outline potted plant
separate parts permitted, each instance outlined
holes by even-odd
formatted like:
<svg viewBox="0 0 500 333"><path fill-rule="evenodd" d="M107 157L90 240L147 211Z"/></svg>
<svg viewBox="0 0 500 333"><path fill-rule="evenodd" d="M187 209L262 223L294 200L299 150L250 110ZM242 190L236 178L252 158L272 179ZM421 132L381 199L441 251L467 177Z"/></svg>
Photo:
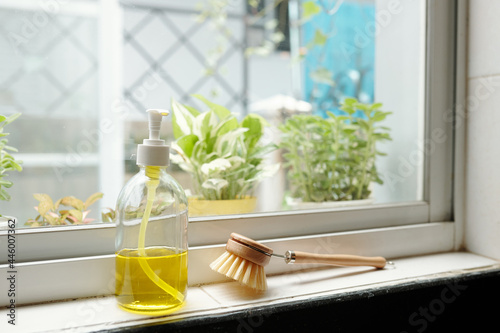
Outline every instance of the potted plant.
<svg viewBox="0 0 500 333"><path fill-rule="evenodd" d="M199 95L193 95L208 107L207 111L201 112L190 106L184 105L174 100L172 101L174 141L171 148L178 154L171 154L172 161L192 176L195 195L189 197L189 211L191 216L245 213L252 212L256 205L256 199L252 193L254 188L261 180L274 174L279 169L279 164L265 164L264 156L277 148L275 144L264 144L262 140L264 129L268 125L264 118L255 114L249 114L240 121L229 110L222 106L214 103Z"/></svg>
<svg viewBox="0 0 500 333"><path fill-rule="evenodd" d="M13 185L12 181L7 180L6 177L8 176L7 172L13 171L22 172L22 161L16 159L8 152L17 152L16 148L7 145L8 141L5 137L9 135L9 133L4 133L5 126L11 123L21 115L19 112L8 117L0 114L0 200L8 201L12 198L5 189L9 188ZM16 220L12 217L4 216L0 215L0 230L8 227L9 220Z"/></svg>
<svg viewBox="0 0 500 333"><path fill-rule="evenodd" d="M338 115L328 111L325 118L315 115L297 115L290 118L280 127L282 134L280 145L285 151L283 155L285 162L284 166L288 167L288 177L292 197L287 200L292 206L302 203L298 208L318 206L309 203L321 203L324 207L326 202L341 202L341 205L352 204L354 200L369 200L371 193L370 185L374 182L383 184L376 167L376 158L385 154L377 150L377 142L391 140L389 133L389 128L379 125L391 112L381 111L382 103L364 104L353 98L347 98L342 103Z"/></svg>
<svg viewBox="0 0 500 333"><path fill-rule="evenodd" d="M33 195L38 202L38 206L34 207L38 214L35 219L30 219L24 224L32 227L62 225L71 225L88 224L94 221L94 219L87 216L90 212L89 207L104 196L102 192L96 192L83 201L73 196L67 196L55 201L47 194L43 193L38 193ZM101 212L101 217L103 222L112 222L114 218L115 212L111 209L107 208L107 212Z"/></svg>

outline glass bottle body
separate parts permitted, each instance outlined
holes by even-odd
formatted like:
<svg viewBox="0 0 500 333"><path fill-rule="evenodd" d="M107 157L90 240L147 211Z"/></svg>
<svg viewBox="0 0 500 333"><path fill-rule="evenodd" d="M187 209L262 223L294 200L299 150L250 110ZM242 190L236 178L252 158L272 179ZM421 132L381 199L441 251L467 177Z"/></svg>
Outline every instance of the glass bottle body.
<svg viewBox="0 0 500 333"><path fill-rule="evenodd" d="M119 305L127 310L142 313L156 313L174 310L183 304L187 291L187 226L188 222L187 199L181 186L167 173L165 167L148 167L141 167L140 172L130 179L121 192L117 204L117 230L115 247L116 251L116 297Z"/></svg>

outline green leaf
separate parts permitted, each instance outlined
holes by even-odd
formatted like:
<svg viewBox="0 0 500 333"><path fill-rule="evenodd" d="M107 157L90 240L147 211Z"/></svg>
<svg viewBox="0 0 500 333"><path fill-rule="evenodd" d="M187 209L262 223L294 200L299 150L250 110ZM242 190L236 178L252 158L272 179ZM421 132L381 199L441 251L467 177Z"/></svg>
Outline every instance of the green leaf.
<svg viewBox="0 0 500 333"><path fill-rule="evenodd" d="M200 140L208 140L212 130L217 124L217 120L215 114L211 109L210 111L203 113L202 113L195 118L195 125L194 127L200 132L196 134L198 135Z"/></svg>
<svg viewBox="0 0 500 333"><path fill-rule="evenodd" d="M357 131L358 128L355 126L350 125L348 126L347 126L342 130L344 133L349 135L352 134Z"/></svg>
<svg viewBox="0 0 500 333"><path fill-rule="evenodd" d="M261 116L255 115L250 114L245 117L240 125L244 128L248 128L248 131L244 132L245 141L250 149L253 149L260 139L262 137L264 128L266 122Z"/></svg>
<svg viewBox="0 0 500 333"><path fill-rule="evenodd" d="M319 6L313 1L307 1L302 4L302 14L303 18L307 19L308 18L319 13L321 10L320 6Z"/></svg>
<svg viewBox="0 0 500 333"><path fill-rule="evenodd" d="M10 116L5 119L6 124L10 124L11 123L15 120L21 116L21 113L18 113L14 114Z"/></svg>
<svg viewBox="0 0 500 333"><path fill-rule="evenodd" d="M174 136L176 139L180 137L188 134L192 134L193 128L193 124L195 116L183 105L174 100L173 99L171 104L173 113L172 117L173 121L172 120Z"/></svg>
<svg viewBox="0 0 500 333"><path fill-rule="evenodd" d="M3 186L7 188L9 188L14 184L10 181L7 181L3 180L0 179L0 186Z"/></svg>
<svg viewBox="0 0 500 333"><path fill-rule="evenodd" d="M21 168L23 167L19 164L23 162L21 161L11 161L10 165L17 171L21 172L23 168Z"/></svg>
<svg viewBox="0 0 500 333"><path fill-rule="evenodd" d="M315 34L313 40L312 39L313 46L324 46L326 43L328 39L328 36L321 31L320 29L316 29L315 32Z"/></svg>
<svg viewBox="0 0 500 333"><path fill-rule="evenodd" d="M246 128L237 128L223 135L218 137L215 144L215 149L217 153L220 157L224 157L232 152L234 146L238 143L237 139L242 137L248 129Z"/></svg>
<svg viewBox="0 0 500 333"><path fill-rule="evenodd" d="M237 119L233 116L230 116L222 121L214 130L214 136L219 137L225 134L238 128L239 126Z"/></svg>
<svg viewBox="0 0 500 333"><path fill-rule="evenodd" d="M391 140L391 138L389 134L387 133L373 133L373 137L377 139L378 140Z"/></svg>
<svg viewBox="0 0 500 333"><path fill-rule="evenodd" d="M261 146L254 150L252 152L249 156L249 158L252 158L261 157L277 149L278 147L274 144L266 144L268 145Z"/></svg>
<svg viewBox="0 0 500 333"><path fill-rule="evenodd" d="M0 200L8 201L12 198L11 197L5 190L0 188Z"/></svg>
<svg viewBox="0 0 500 333"><path fill-rule="evenodd" d="M193 134L189 134L183 136L176 141L177 145L181 148L183 152L187 157L191 158L194 146L198 140L199 140L197 136Z"/></svg>
<svg viewBox="0 0 500 333"><path fill-rule="evenodd" d="M368 131L370 127L369 123L363 119L357 119L355 123L359 124L360 127L365 130Z"/></svg>
<svg viewBox="0 0 500 333"><path fill-rule="evenodd" d="M385 118L391 113L389 112L376 111L372 117L373 121L377 122L385 120Z"/></svg>
<svg viewBox="0 0 500 333"><path fill-rule="evenodd" d="M185 105L187 104L183 104L181 105L185 107L184 108L190 112L194 117L196 117L201 114L203 113L200 112L195 108L191 106Z"/></svg>
<svg viewBox="0 0 500 333"><path fill-rule="evenodd" d="M349 97L347 99L346 97L343 103L343 104L348 106L352 106L357 103L358 103L357 99Z"/></svg>
<svg viewBox="0 0 500 333"><path fill-rule="evenodd" d="M214 111L221 120L226 118L230 116L231 112L226 108L222 106L212 102L208 100L203 96L198 94L194 94L193 97L197 98L208 106L212 110Z"/></svg>
<svg viewBox="0 0 500 333"><path fill-rule="evenodd" d="M7 150L15 152L18 152L18 149L10 146L4 146L4 149Z"/></svg>

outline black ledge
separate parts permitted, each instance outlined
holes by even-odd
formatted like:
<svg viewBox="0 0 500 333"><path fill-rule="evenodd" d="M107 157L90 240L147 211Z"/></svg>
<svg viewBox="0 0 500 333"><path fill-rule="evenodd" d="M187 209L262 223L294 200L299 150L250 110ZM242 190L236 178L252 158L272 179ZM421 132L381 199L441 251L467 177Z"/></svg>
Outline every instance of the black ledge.
<svg viewBox="0 0 500 333"><path fill-rule="evenodd" d="M153 325L118 329L106 332L148 333L159 332L234 332L239 333L272 332L396 332L497 332L500 313L500 269L486 271L465 273L457 276L438 278L430 280L408 282L388 287L370 288L362 291L318 297L300 301L292 301L279 305L255 307L222 315L208 315L171 322L157 323Z"/></svg>

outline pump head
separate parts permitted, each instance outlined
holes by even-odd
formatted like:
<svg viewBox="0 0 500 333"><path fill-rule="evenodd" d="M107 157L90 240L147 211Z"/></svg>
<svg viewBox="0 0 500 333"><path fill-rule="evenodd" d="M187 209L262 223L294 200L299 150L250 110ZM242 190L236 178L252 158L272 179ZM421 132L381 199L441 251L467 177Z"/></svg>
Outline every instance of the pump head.
<svg viewBox="0 0 500 333"><path fill-rule="evenodd" d="M154 109L148 109L146 112L148 113L149 127L149 140L160 140L160 132L161 124L163 116L167 116L170 112L166 110Z"/></svg>
<svg viewBox="0 0 500 333"><path fill-rule="evenodd" d="M148 109L146 112L148 113L149 129L149 139L144 139L143 144L139 144L137 150L137 164L145 166L169 166L169 146L165 144L165 141L160 139L160 134L161 124L163 117L168 115L170 111L158 109Z"/></svg>

